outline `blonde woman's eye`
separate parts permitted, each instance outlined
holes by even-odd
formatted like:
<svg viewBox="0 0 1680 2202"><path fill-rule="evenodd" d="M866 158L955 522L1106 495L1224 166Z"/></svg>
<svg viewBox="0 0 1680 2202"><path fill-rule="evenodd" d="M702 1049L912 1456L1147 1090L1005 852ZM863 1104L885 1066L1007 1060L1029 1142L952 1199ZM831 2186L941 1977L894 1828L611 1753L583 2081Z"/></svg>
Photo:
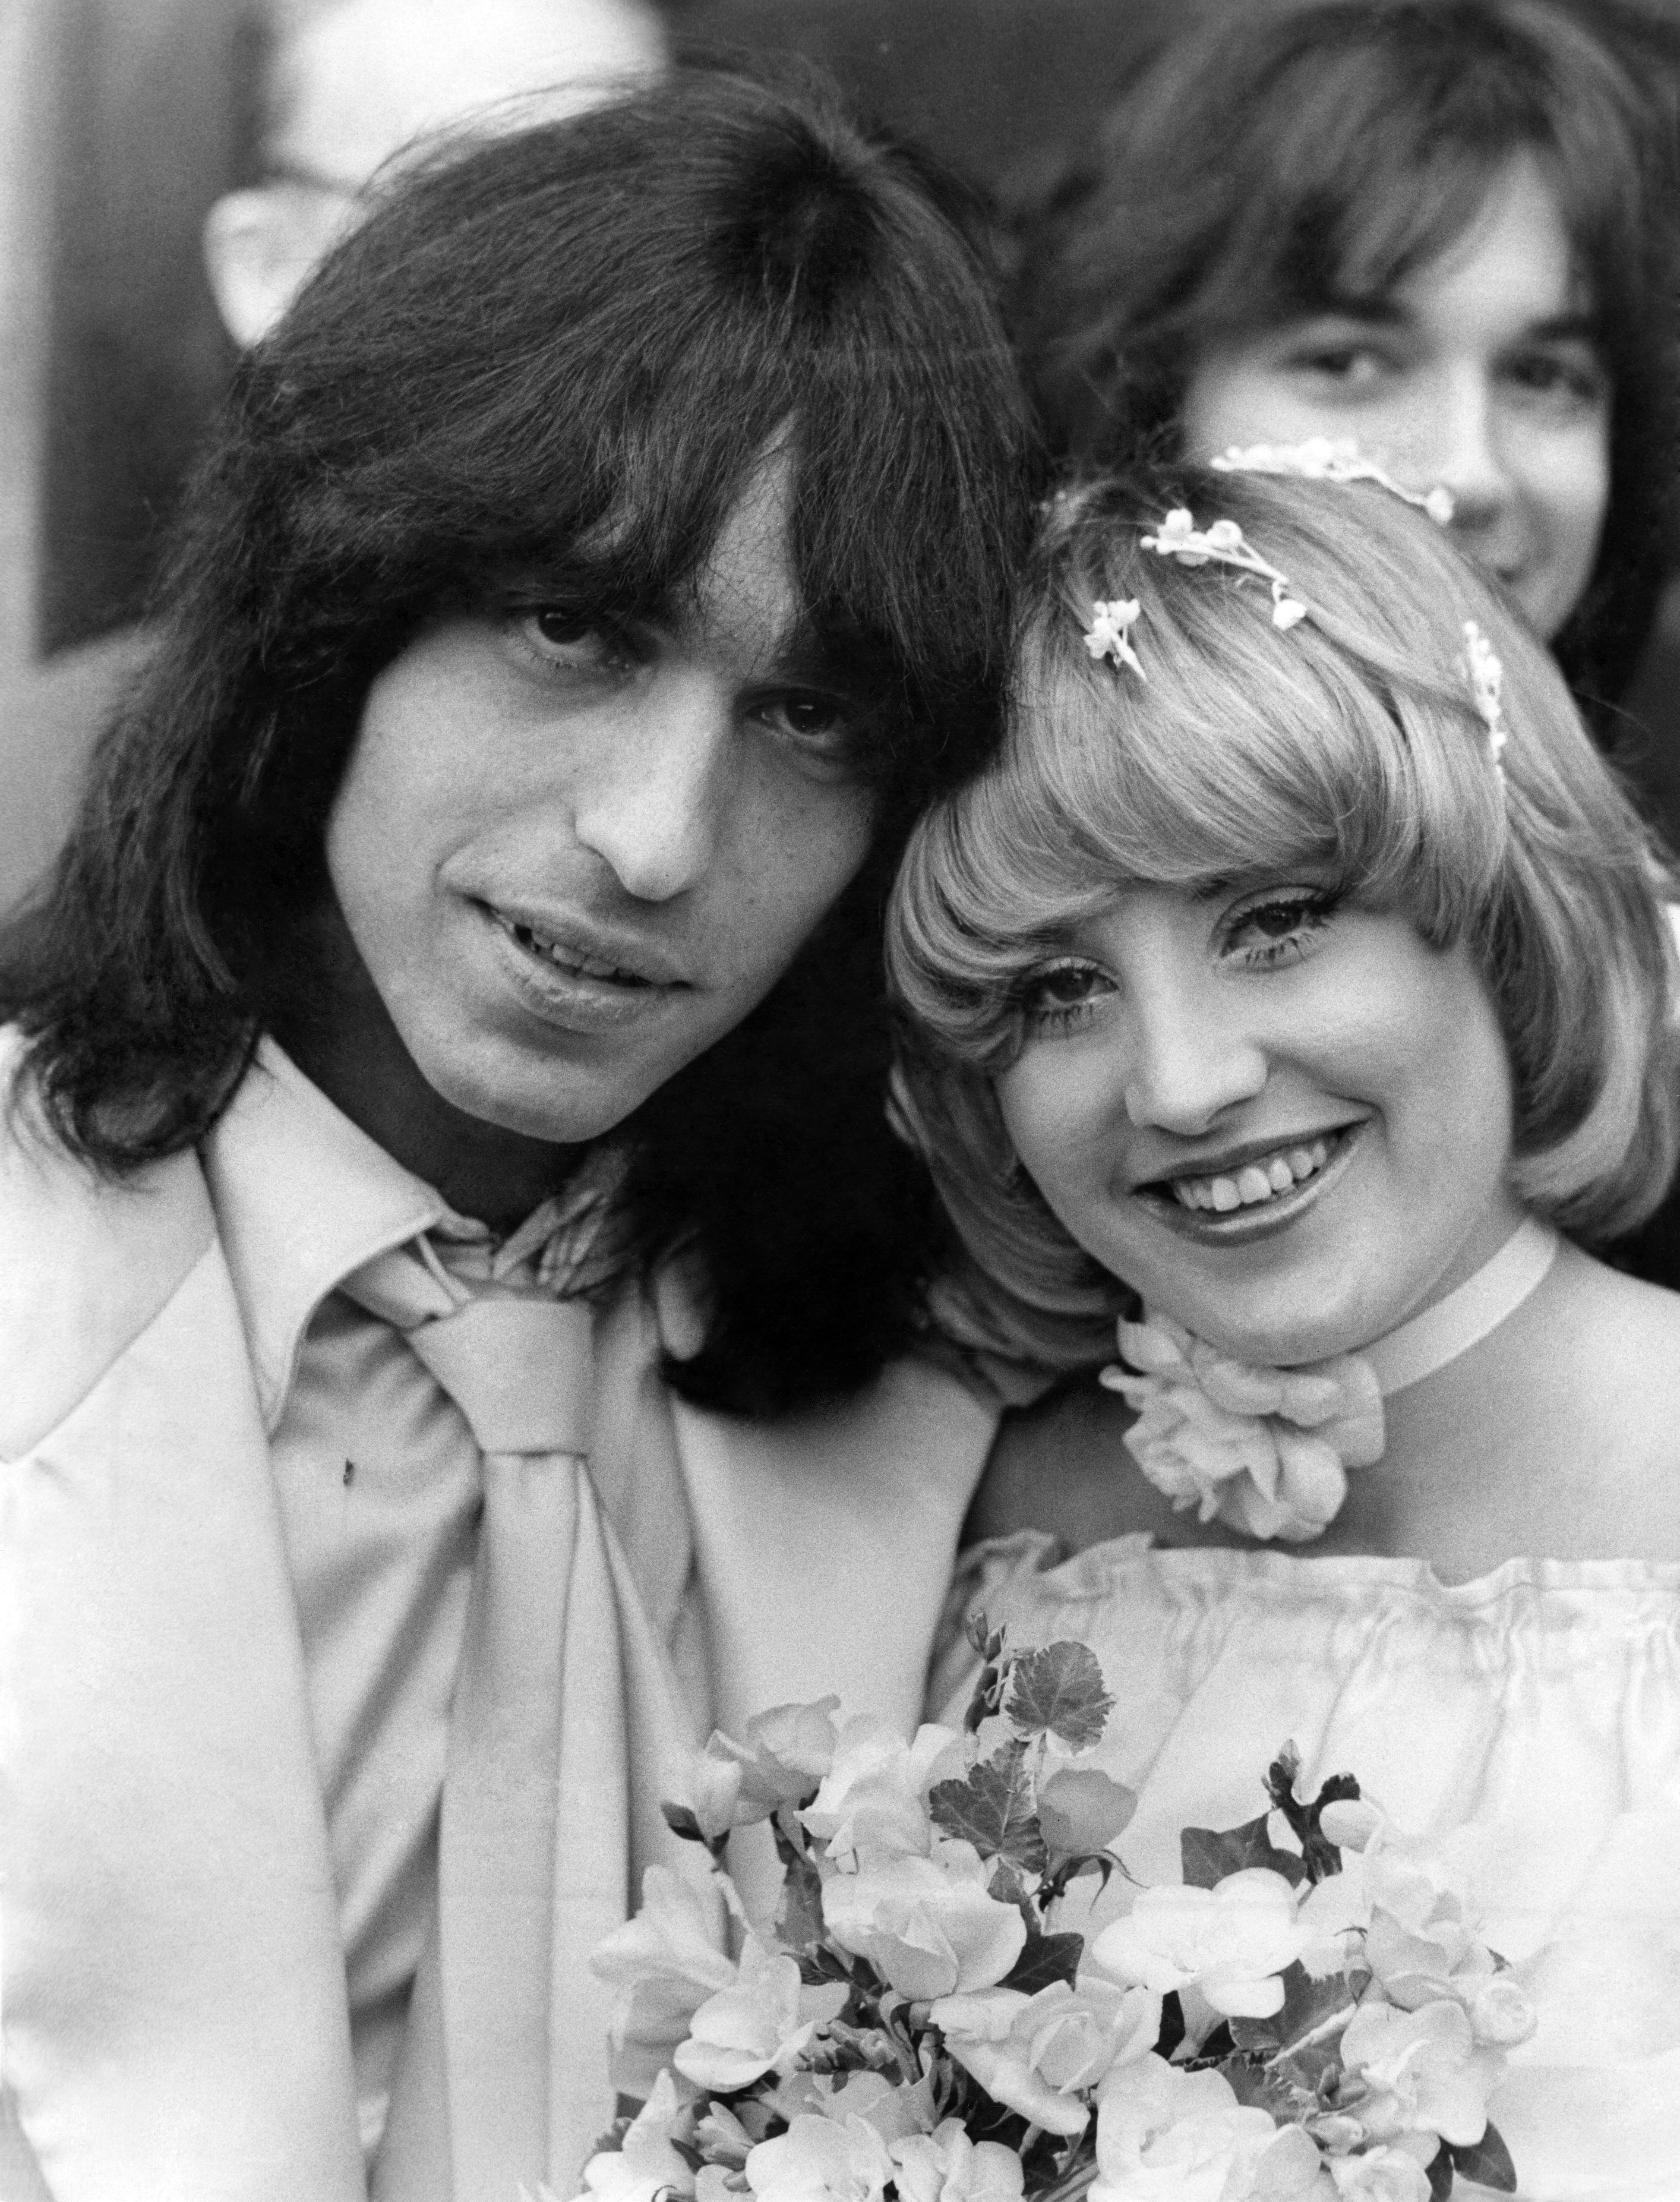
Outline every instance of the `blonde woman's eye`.
<svg viewBox="0 0 1680 2202"><path fill-rule="evenodd" d="M1286 892L1270 892L1245 903L1228 915L1224 926L1220 950L1249 969L1266 969L1301 959L1314 945L1339 905L1340 895L1328 890L1308 889Z"/></svg>
<svg viewBox="0 0 1680 2202"><path fill-rule="evenodd" d="M1030 1030L1037 1033L1070 1029L1090 1015L1103 998L1113 991L1113 981L1096 966L1072 960L1045 968L1031 974L1022 987L1019 1000Z"/></svg>

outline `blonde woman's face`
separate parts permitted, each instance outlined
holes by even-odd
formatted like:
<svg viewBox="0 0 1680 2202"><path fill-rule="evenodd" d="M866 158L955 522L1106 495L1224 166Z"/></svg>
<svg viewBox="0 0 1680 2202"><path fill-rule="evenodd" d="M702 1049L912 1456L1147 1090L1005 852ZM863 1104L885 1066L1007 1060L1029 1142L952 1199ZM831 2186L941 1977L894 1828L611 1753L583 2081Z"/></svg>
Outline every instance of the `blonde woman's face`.
<svg viewBox="0 0 1680 2202"><path fill-rule="evenodd" d="M1205 894L1151 887L1130 888L1043 960L1027 984L1028 1040L996 1090L1015 1152L1063 1226L1097 1261L1161 1310L1248 1361L1290 1363L1362 1347L1458 1286L1497 1250L1521 1216L1507 1185L1513 1105L1507 1052L1488 994L1465 949L1433 950L1404 917L1338 902L1319 880L1299 877Z"/></svg>
<svg viewBox="0 0 1680 2202"><path fill-rule="evenodd" d="M1507 169L1464 237L1444 255L1385 294L1237 339L1206 352L1192 369L1182 410L1185 450L1202 459L1235 445L1348 438L1420 489L1443 483L1455 497L1454 530L1467 552L1508 587L1538 633L1549 640L1581 600L1595 564L1609 498L1611 394L1582 280L1551 189L1526 156Z"/></svg>

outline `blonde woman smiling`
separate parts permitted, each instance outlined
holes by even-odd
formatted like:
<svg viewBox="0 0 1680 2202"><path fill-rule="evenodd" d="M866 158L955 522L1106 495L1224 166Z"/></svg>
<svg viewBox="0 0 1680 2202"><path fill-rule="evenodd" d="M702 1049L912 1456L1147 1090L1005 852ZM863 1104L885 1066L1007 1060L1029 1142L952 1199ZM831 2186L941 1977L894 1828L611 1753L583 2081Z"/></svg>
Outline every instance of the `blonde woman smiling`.
<svg viewBox="0 0 1680 2202"><path fill-rule="evenodd" d="M1025 628L1013 728L1002 761L917 830L897 893L891 952L913 1024L902 1093L972 1261L957 1320L978 1342L1083 1371L999 1445L972 1521L983 1546L965 1588L1021 1641L1078 1635L1094 1645L1122 1704L1117 1773L1143 1793L1125 1854L1146 1878L1175 1871L1177 1829L1252 1816L1266 1755L1292 1735L1311 1781L1350 1767L1400 1827L1440 1840L1476 1821L1493 1900L1486 1931L1535 1994L1541 2022L1493 2108L1532 2197L1674 2193L1680 1902L1680 1298L1610 1271L1589 1250L1635 1224L1659 1198L1677 1150L1671 948L1646 836L1595 753L1549 656L1431 521L1382 488L1184 470L1142 486L1090 488L1052 512Z"/></svg>

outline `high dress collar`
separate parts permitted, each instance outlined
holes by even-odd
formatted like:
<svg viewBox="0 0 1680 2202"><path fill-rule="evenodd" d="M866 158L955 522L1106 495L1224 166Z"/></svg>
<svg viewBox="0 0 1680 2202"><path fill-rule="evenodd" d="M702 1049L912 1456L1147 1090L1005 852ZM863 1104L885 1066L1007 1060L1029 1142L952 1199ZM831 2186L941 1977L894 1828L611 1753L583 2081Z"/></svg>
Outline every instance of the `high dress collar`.
<svg viewBox="0 0 1680 2202"><path fill-rule="evenodd" d="M1203 1523L1216 1518L1254 1538L1304 1543L1321 1534L1347 1498L1346 1469L1370 1465L1380 1457L1386 1445L1383 1400L1439 1371L1490 1334L1530 1296L1551 1268L1560 1240L1552 1227L1526 1216L1496 1253L1456 1290L1357 1353L1284 1369L1238 1362L1164 1315L1119 1324L1119 1346L1129 1367L1106 1367L1099 1381L1125 1395L1138 1414L1125 1440L1145 1477L1181 1510L1195 1505Z"/></svg>

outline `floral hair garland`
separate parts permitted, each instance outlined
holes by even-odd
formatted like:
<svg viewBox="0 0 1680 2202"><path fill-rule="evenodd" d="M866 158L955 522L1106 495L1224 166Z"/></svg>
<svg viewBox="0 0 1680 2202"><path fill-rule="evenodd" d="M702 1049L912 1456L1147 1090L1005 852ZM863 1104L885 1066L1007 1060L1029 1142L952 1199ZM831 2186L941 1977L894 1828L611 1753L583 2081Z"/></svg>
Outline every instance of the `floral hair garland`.
<svg viewBox="0 0 1680 2202"><path fill-rule="evenodd" d="M1439 483L1425 492L1407 488L1376 462L1362 455L1353 440L1319 437L1292 445L1231 446L1208 462L1214 471L1248 472L1346 484L1366 480L1424 513L1440 527L1450 524L1455 503L1450 491Z"/></svg>
<svg viewBox="0 0 1680 2202"><path fill-rule="evenodd" d="M1368 480L1446 527L1453 518L1454 498L1442 485L1424 492L1407 488L1375 462L1363 456L1351 440L1314 438L1295 445L1232 446L1209 462L1217 472L1249 472L1342 484ZM1170 509L1155 531L1141 536L1141 548L1190 567L1216 562L1259 575L1271 584L1272 626L1286 633L1308 615L1308 606L1295 596L1286 576L1251 546L1237 523L1224 516L1199 529L1188 508ZM1505 774L1501 756L1509 735L1501 714L1501 662L1475 621L1462 624L1466 650L1459 665L1485 727L1489 757L1501 780ZM1135 599L1095 600L1082 638L1091 658L1131 669L1141 680L1148 678L1131 638L1141 615L1141 601Z"/></svg>

